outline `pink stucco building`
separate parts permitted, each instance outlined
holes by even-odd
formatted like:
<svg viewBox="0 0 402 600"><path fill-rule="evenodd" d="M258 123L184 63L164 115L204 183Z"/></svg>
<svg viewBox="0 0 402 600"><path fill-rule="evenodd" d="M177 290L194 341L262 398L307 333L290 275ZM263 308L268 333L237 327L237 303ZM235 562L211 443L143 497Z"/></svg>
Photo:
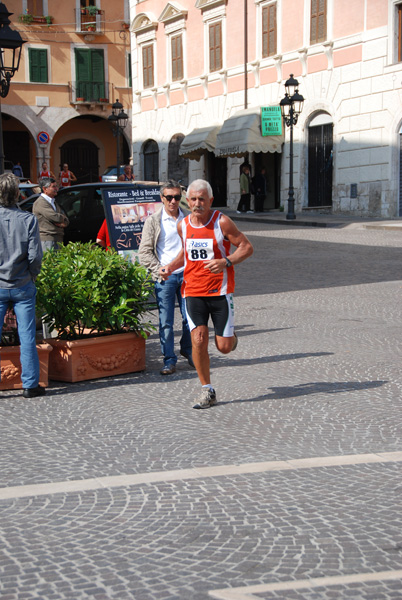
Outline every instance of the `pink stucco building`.
<svg viewBox="0 0 402 600"><path fill-rule="evenodd" d="M124 28L129 22L129 0L108 1L104 0L71 0L65 3L48 0L7 0L6 6L11 15L11 29L18 30L25 43L22 48L20 67L12 80L9 94L1 103L5 160L15 162L20 161L25 175L36 182L44 160L57 176L63 163L67 162L80 182L96 181L108 165L116 164L116 140L113 136L108 117L111 113L111 105L118 99L131 117L132 93L130 67L130 32ZM122 160L129 161L131 152L131 126L120 135Z"/></svg>
<svg viewBox="0 0 402 600"><path fill-rule="evenodd" d="M239 195L239 165L247 158L255 171L263 165L268 173L269 188L265 209L286 208L289 164L289 130L274 138L260 136L260 107L278 106L285 93L284 83L292 73L299 82L299 90L306 100L294 132L294 178L296 211L324 209L337 213L391 217L401 216L402 206L400 184L402 104L401 31L402 2L395 0L188 0L175 1L157 0L130 1L133 91L132 121L133 129L133 160L136 173L146 179L174 177L186 183L199 176L211 180L218 204L236 207ZM232 134L230 144L221 138L229 119Z"/></svg>

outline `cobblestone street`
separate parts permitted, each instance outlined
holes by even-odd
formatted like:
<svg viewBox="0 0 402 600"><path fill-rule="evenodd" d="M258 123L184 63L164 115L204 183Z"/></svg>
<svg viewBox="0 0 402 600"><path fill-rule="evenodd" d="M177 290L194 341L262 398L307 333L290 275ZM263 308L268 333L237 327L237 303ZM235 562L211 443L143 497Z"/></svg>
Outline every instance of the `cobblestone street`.
<svg viewBox="0 0 402 600"><path fill-rule="evenodd" d="M235 312L239 346L232 355L219 355L210 342L212 375L219 405L201 412L191 408L200 386L196 374L182 358L174 375L162 378L157 333L147 341L147 369L144 373L73 384L52 382L45 398L23 399L20 392L2 392L0 399L0 600L293 600L402 600L402 301L402 231L343 226L327 228L295 227L248 221L237 223L254 244L254 256L236 268Z"/></svg>

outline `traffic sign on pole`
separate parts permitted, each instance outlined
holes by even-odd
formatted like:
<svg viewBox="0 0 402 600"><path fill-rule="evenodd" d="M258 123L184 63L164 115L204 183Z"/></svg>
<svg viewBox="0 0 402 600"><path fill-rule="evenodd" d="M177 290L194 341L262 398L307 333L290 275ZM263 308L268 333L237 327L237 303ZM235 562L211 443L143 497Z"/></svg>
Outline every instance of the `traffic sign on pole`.
<svg viewBox="0 0 402 600"><path fill-rule="evenodd" d="M47 132L43 131L41 131L37 136L37 138L40 144L46 144L49 142L50 138L49 134Z"/></svg>

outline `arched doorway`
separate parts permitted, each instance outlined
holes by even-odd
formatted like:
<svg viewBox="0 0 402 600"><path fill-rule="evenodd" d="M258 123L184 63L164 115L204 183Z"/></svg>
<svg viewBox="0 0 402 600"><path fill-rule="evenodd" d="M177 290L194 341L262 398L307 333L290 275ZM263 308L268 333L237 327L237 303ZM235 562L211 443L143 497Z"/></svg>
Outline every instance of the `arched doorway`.
<svg viewBox="0 0 402 600"><path fill-rule="evenodd" d="M77 178L77 184L81 183L85 183L98 181L99 177L99 170L98 147L91 141L84 139L74 139L63 144L60 149L60 159L61 163L60 168L65 163L69 164L69 169L74 173Z"/></svg>
<svg viewBox="0 0 402 600"><path fill-rule="evenodd" d="M402 216L402 129L401 129L399 137L400 140L399 145L399 207L398 216Z"/></svg>
<svg viewBox="0 0 402 600"><path fill-rule="evenodd" d="M4 157L9 169L10 163L15 164L20 161L25 178L32 178L32 181L37 181L36 164L35 162L36 148L32 135L23 123L16 118L3 112L1 114L2 121L3 139Z"/></svg>
<svg viewBox="0 0 402 600"><path fill-rule="evenodd" d="M147 140L144 144L143 150L144 162L144 177L145 181L155 181L159 182L159 151L158 144L153 140Z"/></svg>
<svg viewBox="0 0 402 600"><path fill-rule="evenodd" d="M333 124L332 119L328 113L320 113L311 122L308 128L308 207L328 207L332 206L332 191L333 135Z"/></svg>
<svg viewBox="0 0 402 600"><path fill-rule="evenodd" d="M184 138L184 134L175 134L170 140L168 148L168 178L175 180L185 186L188 186L188 160L179 155L179 150L181 143Z"/></svg>

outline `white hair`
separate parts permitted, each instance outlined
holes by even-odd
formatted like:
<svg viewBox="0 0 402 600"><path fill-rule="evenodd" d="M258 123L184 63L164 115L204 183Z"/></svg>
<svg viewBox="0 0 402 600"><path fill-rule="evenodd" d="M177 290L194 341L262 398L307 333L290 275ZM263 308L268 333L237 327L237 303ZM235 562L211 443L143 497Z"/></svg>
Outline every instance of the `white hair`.
<svg viewBox="0 0 402 600"><path fill-rule="evenodd" d="M206 180L198 179L192 182L188 187L186 194L186 196L187 200L190 196L190 190L197 192L204 190L208 193L208 197L209 199L213 198L213 191L211 185Z"/></svg>

